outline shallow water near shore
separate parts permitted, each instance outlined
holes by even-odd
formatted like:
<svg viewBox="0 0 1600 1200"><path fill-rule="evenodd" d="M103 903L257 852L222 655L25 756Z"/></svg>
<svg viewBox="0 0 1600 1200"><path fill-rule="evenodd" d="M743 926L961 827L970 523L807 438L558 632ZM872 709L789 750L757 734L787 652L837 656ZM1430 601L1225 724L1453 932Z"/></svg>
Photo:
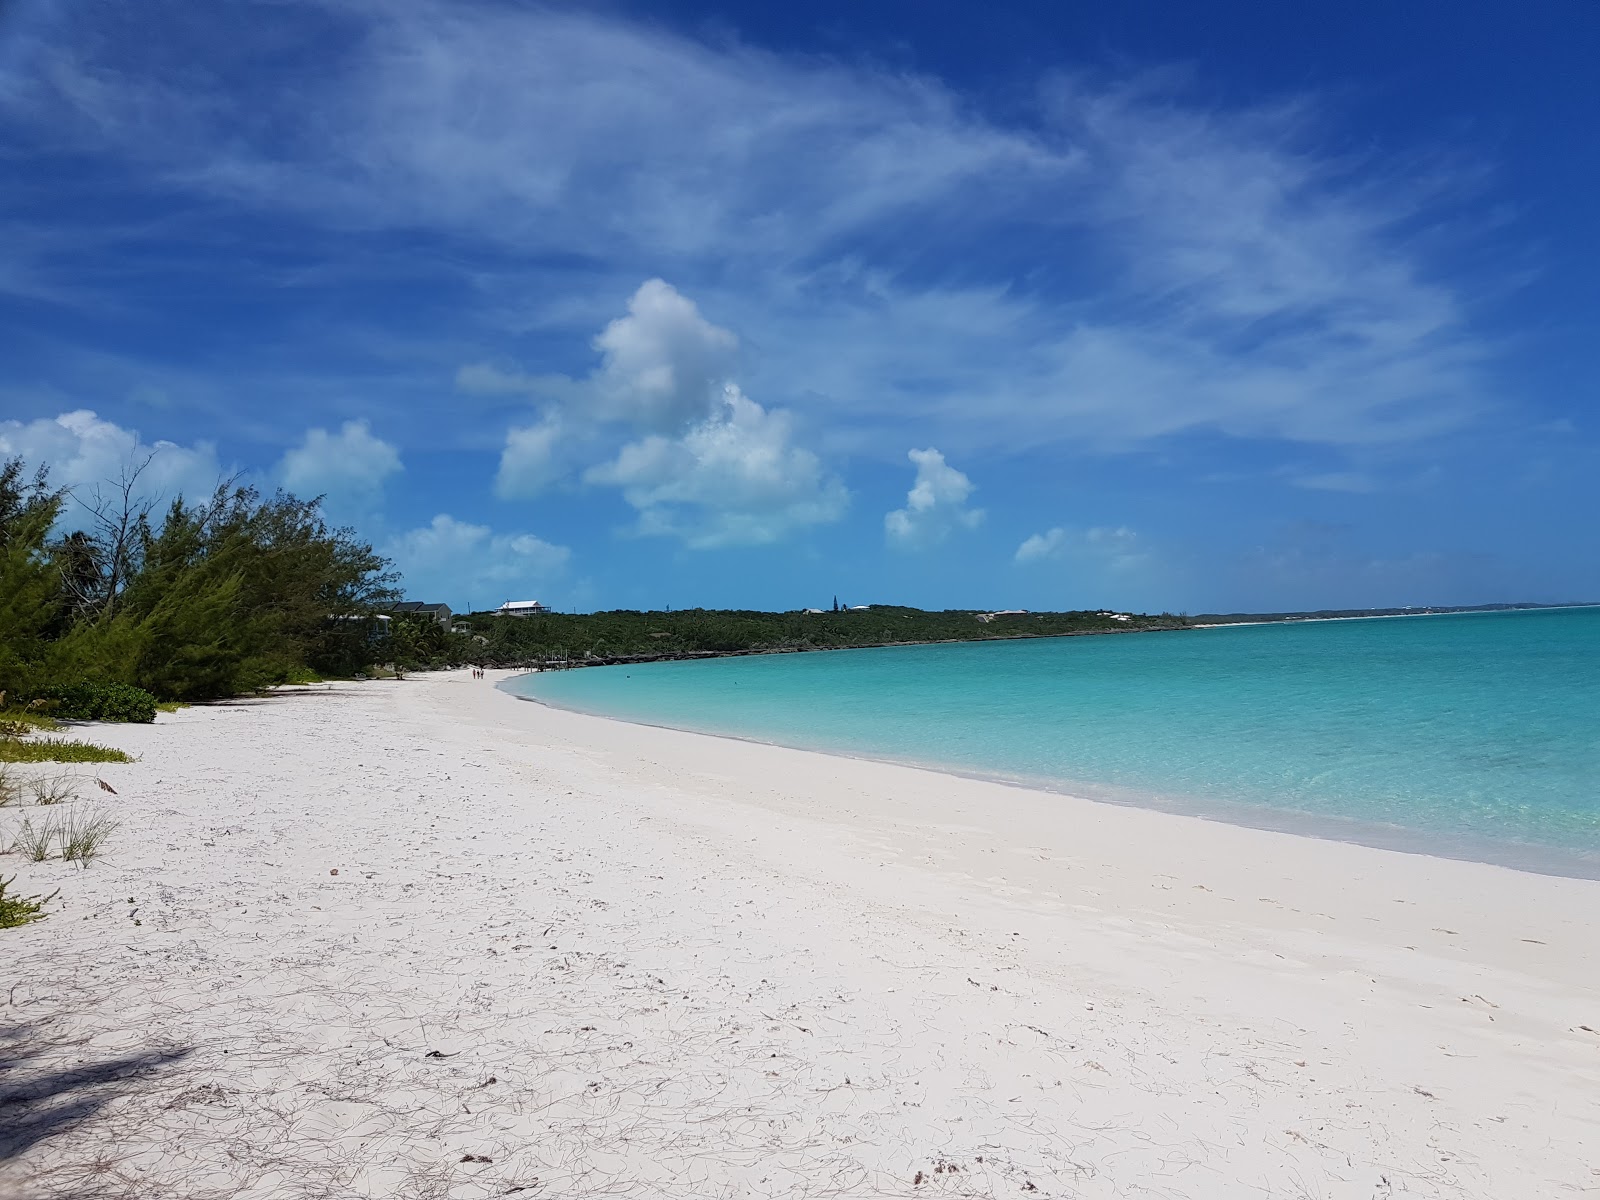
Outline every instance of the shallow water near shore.
<svg viewBox="0 0 1600 1200"><path fill-rule="evenodd" d="M1226 627L1175 632L905 647L621 666L521 676L501 685L515 694L571 709L632 721L934 767L1120 802L1177 810L1243 823L1568 875L1600 876L1600 609L1586 608Z"/></svg>

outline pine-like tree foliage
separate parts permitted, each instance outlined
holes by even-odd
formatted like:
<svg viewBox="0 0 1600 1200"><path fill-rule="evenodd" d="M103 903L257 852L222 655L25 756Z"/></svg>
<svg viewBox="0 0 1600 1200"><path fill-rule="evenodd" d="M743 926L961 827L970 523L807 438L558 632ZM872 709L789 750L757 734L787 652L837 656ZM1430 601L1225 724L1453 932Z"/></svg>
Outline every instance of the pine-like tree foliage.
<svg viewBox="0 0 1600 1200"><path fill-rule="evenodd" d="M18 695L43 682L49 655L49 635L56 626L62 599L58 573L48 551L48 536L61 510L62 494L50 490L42 473L30 480L25 477L21 460L13 459L0 466L0 691Z"/></svg>
<svg viewBox="0 0 1600 1200"><path fill-rule="evenodd" d="M306 501L282 492L264 498L256 489L223 484L202 504L177 498L160 518L143 511L100 522L100 530L74 531L48 542L62 511L61 494L50 492L42 476L26 484L18 461L0 471L0 686L17 698L44 687L84 682L127 682L168 700L200 700L234 695L282 682L306 669L357 670L373 657L364 623L337 620L375 611L395 598L386 562L347 530L327 528L317 500Z"/></svg>

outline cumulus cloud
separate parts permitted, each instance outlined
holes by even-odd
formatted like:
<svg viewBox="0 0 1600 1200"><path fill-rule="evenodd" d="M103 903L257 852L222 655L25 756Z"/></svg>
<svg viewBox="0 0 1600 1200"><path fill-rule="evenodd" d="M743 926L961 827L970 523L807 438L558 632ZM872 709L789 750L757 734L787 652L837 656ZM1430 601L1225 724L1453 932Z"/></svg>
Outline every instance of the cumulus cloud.
<svg viewBox="0 0 1600 1200"><path fill-rule="evenodd" d="M1136 532L1126 527L1093 527L1085 530L1054 527L1043 533L1030 536L1017 549L1013 560L1020 565L1050 560L1074 559L1093 562L1099 566L1113 570L1127 570L1140 565L1148 559Z"/></svg>
<svg viewBox="0 0 1600 1200"><path fill-rule="evenodd" d="M98 486L115 485L123 475L147 462L138 479L138 493L148 500L169 500L181 494L195 500L209 495L224 476L214 445L202 441L186 447L163 439L147 444L136 431L102 419L90 410L77 410L28 422L0 421L0 458L20 457L32 468L48 466L52 485L69 488L86 500Z"/></svg>
<svg viewBox="0 0 1600 1200"><path fill-rule="evenodd" d="M393 445L373 435L366 420L346 421L336 434L321 428L309 428L300 444L286 452L277 467L277 476L286 488L305 497L324 495L337 503L369 504L377 500L387 479L403 469L399 453Z"/></svg>
<svg viewBox="0 0 1600 1200"><path fill-rule="evenodd" d="M906 506L885 515L885 534L890 543L903 548L918 548L940 543L957 529L975 529L985 516L984 510L967 508L966 503L975 487L965 474L947 464L942 453L934 448L923 450L910 450L907 457L916 467L915 481L908 493Z"/></svg>
<svg viewBox="0 0 1600 1200"><path fill-rule="evenodd" d="M1059 556L1066 544L1068 533L1064 528L1055 527L1045 533L1031 535L1020 545L1015 554L1015 561L1019 563L1038 561Z"/></svg>
<svg viewBox="0 0 1600 1200"><path fill-rule="evenodd" d="M439 514L429 523L392 537L382 549L402 572L408 593L418 598L440 599L464 611L469 604L480 609L497 605L507 598L539 598L520 594L548 586L563 575L572 557L569 548L549 543L529 532L495 533L491 527L460 521L447 514Z"/></svg>
<svg viewBox="0 0 1600 1200"><path fill-rule="evenodd" d="M560 478L567 470L563 452L561 419L552 413L533 425L512 427L507 433L495 481L496 494L505 499L534 496Z"/></svg>
<svg viewBox="0 0 1600 1200"><path fill-rule="evenodd" d="M696 548L772 542L800 527L833 521L843 515L849 501L845 487L811 451L791 444L792 424L787 413L766 411L731 384L725 385L718 411L674 439L657 434L625 445L614 460L588 469L586 481L621 488L627 502L640 512L638 533L679 536Z"/></svg>
<svg viewBox="0 0 1600 1200"><path fill-rule="evenodd" d="M694 303L661 279L651 279L642 284L628 301L628 314L611 322L593 343L603 356L602 365L590 382L597 417L627 421L634 426L666 433L705 418L718 403L731 373L738 342L734 334L705 320Z"/></svg>
<svg viewBox="0 0 1600 1200"><path fill-rule="evenodd" d="M496 492L504 498L531 496L563 477L586 451L609 444L611 455L581 472L583 483L618 488L637 513L636 534L678 537L693 548L770 543L800 528L839 519L849 502L846 488L813 451L795 443L794 419L786 410L768 410L747 396L731 378L739 343L734 333L707 321L693 302L661 279L649 279L633 293L625 315L609 322L592 343L602 360L587 378L544 390L559 397L536 422L508 430L496 479ZM477 373L478 385L501 386L511 375Z"/></svg>

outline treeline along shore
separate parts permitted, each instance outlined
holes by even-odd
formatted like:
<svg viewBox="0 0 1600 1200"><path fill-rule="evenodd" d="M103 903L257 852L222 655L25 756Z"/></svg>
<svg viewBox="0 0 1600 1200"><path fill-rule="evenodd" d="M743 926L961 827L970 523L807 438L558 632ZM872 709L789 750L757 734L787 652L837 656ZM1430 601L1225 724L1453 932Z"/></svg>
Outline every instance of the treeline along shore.
<svg viewBox="0 0 1600 1200"><path fill-rule="evenodd" d="M1056 612L931 610L884 604L777 612L703 609L507 615L479 611L441 623L431 612L402 611L399 575L364 539L325 523L320 502L225 482L201 499L148 500L137 463L103 486L75 493L52 487L46 470L30 473L17 458L0 464L0 709L66 717L150 720L158 703L212 700L311 679L460 666L543 669L820 650L1178 630L1219 623L1372 615L1381 611L1201 616L1086 610Z"/></svg>
<svg viewBox="0 0 1600 1200"><path fill-rule="evenodd" d="M1184 629L1191 624L1186 617L1087 611L1065 612L985 612L970 610L927 611L903 606L873 605L862 608L819 612L766 612L747 610L610 611L587 614L545 613L522 619L477 612L461 619L471 646L464 651L473 661L504 668L553 669L762 654Z"/></svg>
<svg viewBox="0 0 1600 1200"><path fill-rule="evenodd" d="M1253 614L1144 614L1091 610L1051 612L956 610L930 611L890 604L821 611L768 612L748 610L606 611L587 614L541 613L524 619L477 612L458 619L454 638L436 635L427 643L436 657L437 666L455 660L508 669L558 669L735 656L912 645L1181 630L1217 625L1464 612L1560 607L1532 604L1501 604L1480 606ZM412 659L429 652L426 646L407 648ZM414 626L404 636L415 639Z"/></svg>

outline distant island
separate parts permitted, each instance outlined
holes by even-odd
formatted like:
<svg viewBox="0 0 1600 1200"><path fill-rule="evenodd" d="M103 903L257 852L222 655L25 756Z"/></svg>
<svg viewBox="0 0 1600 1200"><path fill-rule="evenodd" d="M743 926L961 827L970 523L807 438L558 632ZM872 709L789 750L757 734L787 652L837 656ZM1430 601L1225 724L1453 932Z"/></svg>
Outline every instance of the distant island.
<svg viewBox="0 0 1600 1200"><path fill-rule="evenodd" d="M1186 619L1195 626L1370 618L1379 617L1436 615L1460 613L1517 611L1597 606L1594 602L1574 601L1565 603L1506 603L1460 606L1414 606L1360 609L1330 609L1298 612L1209 614Z"/></svg>
<svg viewBox="0 0 1600 1200"><path fill-rule="evenodd" d="M700 609L668 611L613 610L584 614L544 612L521 618L482 612L456 617L453 634L436 647L440 663L467 660L489 666L553 669L744 655L906 645L1185 630L1217 625L1563 607L1530 603L1416 608L1358 609L1256 614L1152 614L1094 610L1056 612L961 610L928 611L904 606L882 605L776 612Z"/></svg>

